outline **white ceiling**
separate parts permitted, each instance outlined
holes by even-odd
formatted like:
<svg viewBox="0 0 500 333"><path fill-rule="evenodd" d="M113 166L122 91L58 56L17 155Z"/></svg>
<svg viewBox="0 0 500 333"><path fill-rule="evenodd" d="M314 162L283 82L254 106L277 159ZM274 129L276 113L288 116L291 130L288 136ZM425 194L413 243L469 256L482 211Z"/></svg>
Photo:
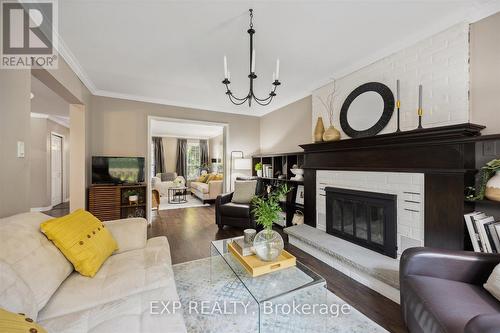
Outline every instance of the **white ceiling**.
<svg viewBox="0 0 500 333"><path fill-rule="evenodd" d="M59 2L59 30L62 40L61 53L94 94L219 111L256 115L262 115L308 95L312 91L335 78L346 74L463 20L472 20L498 4L497 0L432 0L296 1L163 1L154 0L132 1L106 0L96 1L66 0ZM283 84L279 88L277 97L269 107L234 106L228 101L221 83L223 76L223 55L227 55L232 78L232 91L240 97L248 92L249 40L248 42L248 8L254 8L256 63L257 80L255 89L258 96L266 96L271 86L271 78L277 56L281 62L280 78Z"/></svg>
<svg viewBox="0 0 500 333"><path fill-rule="evenodd" d="M152 136L159 136L194 139L209 139L223 134L223 125L213 125L191 122L185 122L167 121L152 119L151 122L151 132Z"/></svg>

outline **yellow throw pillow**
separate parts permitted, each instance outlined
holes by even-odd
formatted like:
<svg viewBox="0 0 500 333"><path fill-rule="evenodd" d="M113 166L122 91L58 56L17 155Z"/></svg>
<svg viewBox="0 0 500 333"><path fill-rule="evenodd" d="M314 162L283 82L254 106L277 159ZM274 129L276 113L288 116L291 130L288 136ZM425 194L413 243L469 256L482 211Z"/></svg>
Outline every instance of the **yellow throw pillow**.
<svg viewBox="0 0 500 333"><path fill-rule="evenodd" d="M215 180L223 180L223 175L221 174L216 174L215 177L214 181Z"/></svg>
<svg viewBox="0 0 500 333"><path fill-rule="evenodd" d="M76 271L85 276L93 277L107 258L118 248L117 243L110 233L104 226L101 221L90 213L82 209L78 209L71 214L58 218L48 220L40 225L42 231L59 249L74 266Z"/></svg>
<svg viewBox="0 0 500 333"><path fill-rule="evenodd" d="M210 174L205 181L205 183L209 183L210 181L215 180L216 175L214 174Z"/></svg>
<svg viewBox="0 0 500 333"><path fill-rule="evenodd" d="M0 308L0 332L19 333L47 333L47 331L43 328L34 322L32 319L28 318L23 314L18 314L10 312Z"/></svg>
<svg viewBox="0 0 500 333"><path fill-rule="evenodd" d="M199 182L206 183L206 181L209 176L209 174L204 174L206 175L200 175L202 176L198 177L196 181Z"/></svg>

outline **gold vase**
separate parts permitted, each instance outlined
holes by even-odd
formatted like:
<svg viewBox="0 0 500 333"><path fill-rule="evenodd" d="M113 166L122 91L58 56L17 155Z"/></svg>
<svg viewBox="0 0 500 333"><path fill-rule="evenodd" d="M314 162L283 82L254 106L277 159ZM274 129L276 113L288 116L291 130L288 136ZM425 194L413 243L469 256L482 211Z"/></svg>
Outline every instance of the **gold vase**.
<svg viewBox="0 0 500 333"><path fill-rule="evenodd" d="M325 131L323 122L322 117L318 117L316 125L314 131L313 136L313 140L315 143L324 141L323 140L323 135Z"/></svg>
<svg viewBox="0 0 500 333"><path fill-rule="evenodd" d="M323 141L327 141L325 142L332 141L336 141L340 140L341 136L340 132L332 125L330 125L328 129L326 129L322 137Z"/></svg>

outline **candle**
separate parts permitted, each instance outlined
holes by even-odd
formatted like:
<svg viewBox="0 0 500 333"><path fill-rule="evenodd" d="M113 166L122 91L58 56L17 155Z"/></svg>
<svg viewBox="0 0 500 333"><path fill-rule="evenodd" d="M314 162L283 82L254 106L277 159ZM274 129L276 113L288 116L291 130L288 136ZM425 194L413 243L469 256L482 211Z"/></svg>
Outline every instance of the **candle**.
<svg viewBox="0 0 500 333"><path fill-rule="evenodd" d="M423 109L422 108L422 85L419 85L419 110Z"/></svg>
<svg viewBox="0 0 500 333"><path fill-rule="evenodd" d="M231 75L229 70L227 73L227 79L230 80Z"/></svg>
<svg viewBox="0 0 500 333"><path fill-rule="evenodd" d="M400 101L400 81L398 78L397 83L397 101Z"/></svg>
<svg viewBox="0 0 500 333"><path fill-rule="evenodd" d="M255 73L255 49L253 49L252 54L251 70L252 73Z"/></svg>
<svg viewBox="0 0 500 333"><path fill-rule="evenodd" d="M224 77L227 78L228 76L227 62L227 58L224 54Z"/></svg>
<svg viewBox="0 0 500 333"><path fill-rule="evenodd" d="M280 62L279 57L276 62L276 75L275 80L279 80L279 72Z"/></svg>

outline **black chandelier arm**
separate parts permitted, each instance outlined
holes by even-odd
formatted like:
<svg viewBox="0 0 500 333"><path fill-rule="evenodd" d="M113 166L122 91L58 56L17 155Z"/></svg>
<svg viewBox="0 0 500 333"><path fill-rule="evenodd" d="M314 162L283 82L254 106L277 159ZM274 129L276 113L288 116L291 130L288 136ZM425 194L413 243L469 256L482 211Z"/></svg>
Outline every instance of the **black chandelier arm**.
<svg viewBox="0 0 500 333"><path fill-rule="evenodd" d="M256 99L255 98L256 103L262 106L266 106L270 104L272 101L274 96L270 96L267 100L267 102L263 103L260 101Z"/></svg>
<svg viewBox="0 0 500 333"><path fill-rule="evenodd" d="M228 94L230 100L233 104L237 105L241 105L247 102L248 98L248 95L247 97L242 99L238 99L238 101L233 100L233 98L237 98L232 95L233 94Z"/></svg>
<svg viewBox="0 0 500 333"><path fill-rule="evenodd" d="M252 95L257 102L265 102L271 99L275 96L276 96L277 85L273 83L274 84L274 88L273 89L269 94L269 96L263 99L261 99L254 95L252 91Z"/></svg>

